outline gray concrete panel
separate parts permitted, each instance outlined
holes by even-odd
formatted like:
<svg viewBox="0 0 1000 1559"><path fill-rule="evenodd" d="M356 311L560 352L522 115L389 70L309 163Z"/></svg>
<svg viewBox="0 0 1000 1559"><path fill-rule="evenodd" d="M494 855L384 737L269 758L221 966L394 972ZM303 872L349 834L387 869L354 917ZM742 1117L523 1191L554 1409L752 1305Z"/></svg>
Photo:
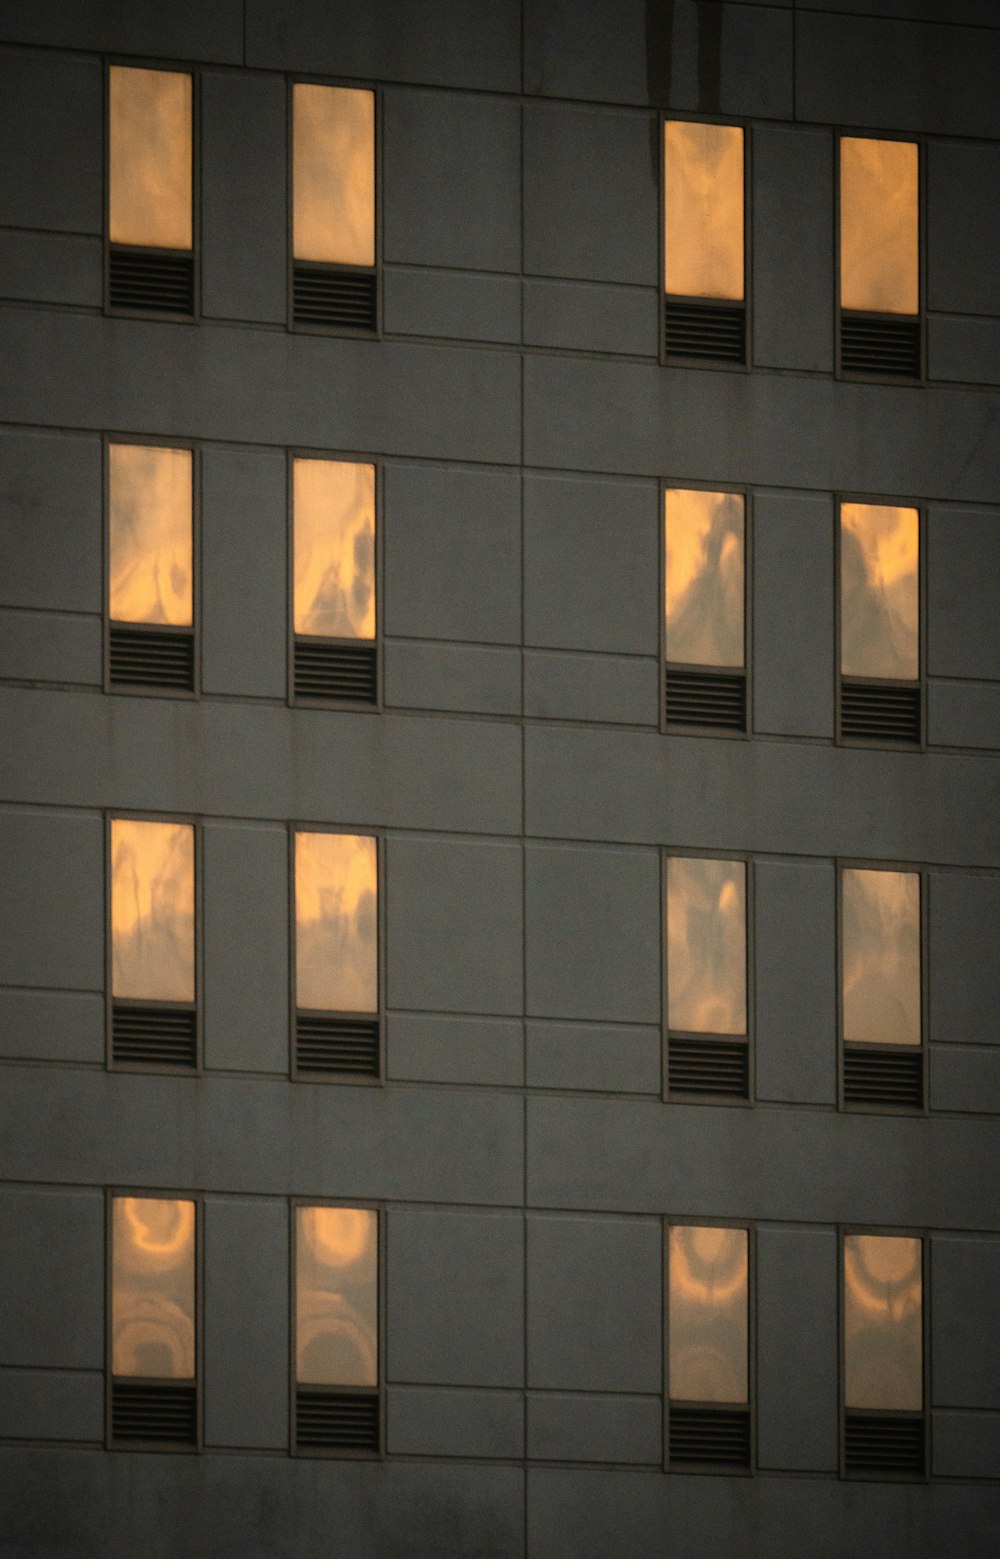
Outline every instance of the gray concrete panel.
<svg viewBox="0 0 1000 1559"><path fill-rule="evenodd" d="M658 1465L662 1463L663 1404L661 1396L586 1395L579 1393L550 1393L531 1392L527 1399L527 1455L534 1460Z"/></svg>
<svg viewBox="0 0 1000 1559"><path fill-rule="evenodd" d="M103 1064L105 1057L105 1007L103 995L29 990L0 989L0 1054L5 1058Z"/></svg>
<svg viewBox="0 0 1000 1559"><path fill-rule="evenodd" d="M928 682L927 714L927 740L931 745L954 746L993 751L1000 749L1000 684L978 682L932 681Z"/></svg>
<svg viewBox="0 0 1000 1559"><path fill-rule="evenodd" d="M932 1041L1000 1045L1000 1029L996 1020L1000 998L1000 967L996 955L1000 930L1000 880L997 876L931 872L929 884L930 906L930 1037Z"/></svg>
<svg viewBox="0 0 1000 1559"><path fill-rule="evenodd" d="M994 1323L997 1293L1000 1289L1000 1238L960 1239L937 1236L932 1239L929 1308L931 1344L931 1386L928 1398L935 1407L995 1409L1000 1408L1000 1340Z"/></svg>
<svg viewBox="0 0 1000 1559"><path fill-rule="evenodd" d="M1000 314L1000 281L990 260L997 223L1000 219L1000 151L999 147L930 141L927 148L927 286L929 308L968 314Z"/></svg>
<svg viewBox="0 0 1000 1559"><path fill-rule="evenodd" d="M4 605L96 613L102 611L102 453L98 437L8 428L0 431L0 590Z"/></svg>
<svg viewBox="0 0 1000 1559"><path fill-rule="evenodd" d="M927 336L927 371L930 380L963 384L986 385L1000 385L1000 321L988 318L974 318L957 315L932 315L928 317Z"/></svg>
<svg viewBox="0 0 1000 1559"><path fill-rule="evenodd" d="M441 1082L520 1087L524 1072L522 1024L515 1020L458 1018L446 1015L407 1013L389 1013L387 1019L387 1068L390 1079L425 1082Z"/></svg>
<svg viewBox="0 0 1000 1559"><path fill-rule="evenodd" d="M758 1099L835 1105L837 1096L836 882L833 864L757 861L754 874L756 994L756 1092Z"/></svg>
<svg viewBox="0 0 1000 1559"><path fill-rule="evenodd" d="M103 647L101 619L97 617L24 610L9 611L0 610L0 665L4 679L99 686L103 677Z"/></svg>
<svg viewBox="0 0 1000 1559"><path fill-rule="evenodd" d="M760 1468L834 1473L838 1466L838 1251L835 1231L762 1228L757 1232L756 1259L757 1326L757 1463Z"/></svg>
<svg viewBox="0 0 1000 1559"><path fill-rule="evenodd" d="M12 985L102 991L105 985L104 864L104 829L101 817L16 809L0 810L0 857L5 862L0 878L0 916L8 929L0 944L0 981Z"/></svg>
<svg viewBox="0 0 1000 1559"><path fill-rule="evenodd" d="M1000 1050L995 1047L983 1048L951 1044L944 1046L931 1046L929 1057L929 1095L931 1109L977 1114L1000 1114Z"/></svg>
<svg viewBox="0 0 1000 1559"><path fill-rule="evenodd" d="M103 1370L105 1361L104 1198L100 1192L74 1189L27 1189L4 1186L0 1192L0 1247L4 1252L4 1323L0 1336L0 1364L55 1369Z"/></svg>
<svg viewBox="0 0 1000 1559"><path fill-rule="evenodd" d="M525 715L549 719L564 719L615 724L658 725L659 664L657 659L619 656L527 652L524 658L525 698Z"/></svg>
<svg viewBox="0 0 1000 1559"><path fill-rule="evenodd" d="M202 462L202 687L205 692L284 699L287 691L287 576L288 518L286 459L278 451L210 448L205 449Z"/></svg>
<svg viewBox="0 0 1000 1559"><path fill-rule="evenodd" d="M465 272L388 267L383 270L383 303L385 330L392 334L440 337L476 342L518 343L521 336L521 284L518 278Z"/></svg>
<svg viewBox="0 0 1000 1559"><path fill-rule="evenodd" d="M92 0L68 8L57 5L39 5L30 0L9 0L4 11L4 36L20 42L161 59L188 59L233 64L243 64L243 23L241 0L214 0L210 7L193 0L172 0L168 7L154 0Z"/></svg>
<svg viewBox="0 0 1000 1559"><path fill-rule="evenodd" d="M287 1074L289 1067L289 843L286 829L207 822L203 830L205 959L204 1030L205 1065L214 1069Z"/></svg>
<svg viewBox="0 0 1000 1559"><path fill-rule="evenodd" d="M552 348L653 357L657 355L658 296L657 289L530 279L524 284L524 334L526 344Z"/></svg>
<svg viewBox="0 0 1000 1559"><path fill-rule="evenodd" d="M287 1204L276 1200L266 1202L209 1197L204 1203L204 1315L205 1445L241 1448L283 1448L288 1445L289 1319L289 1216Z"/></svg>
<svg viewBox="0 0 1000 1559"><path fill-rule="evenodd" d="M37 51L5 49L0 50L0 94L9 129L0 152L0 223L8 226L99 235L103 227L102 114L103 88L101 62ZM17 36L17 20L7 7L4 14L4 36Z"/></svg>
<svg viewBox="0 0 1000 1559"><path fill-rule="evenodd" d="M966 1478L976 1477L996 1480L1000 1473L1000 1416L995 1413L948 1413L934 1413L932 1420L932 1472L938 1476Z"/></svg>
<svg viewBox="0 0 1000 1559"><path fill-rule="evenodd" d="M26 232L0 229L0 295L4 298L92 307L100 307L102 300L102 246L98 238L74 234Z"/></svg>
<svg viewBox="0 0 1000 1559"><path fill-rule="evenodd" d="M527 1086L536 1087L618 1093L645 1093L659 1096L662 1082L662 1032L660 1026L567 1023L537 1020L527 1024Z"/></svg>
<svg viewBox="0 0 1000 1559"><path fill-rule="evenodd" d="M833 367L834 289L834 142L830 132L756 126L752 141L753 217L752 341L754 363L764 366L832 372Z"/></svg>
<svg viewBox="0 0 1000 1559"><path fill-rule="evenodd" d="M52 1369L41 1370L0 1368L0 1436L10 1439L73 1442L101 1442L104 1437L104 1375L98 1372L65 1372Z"/></svg>
<svg viewBox="0 0 1000 1559"><path fill-rule="evenodd" d="M394 1386L387 1390L387 1451L392 1455L503 1459L521 1459L524 1454L524 1402L521 1392L507 1391Z"/></svg>
<svg viewBox="0 0 1000 1559"><path fill-rule="evenodd" d="M287 113L284 82L280 78L208 71L201 75L202 151L202 204L201 307L205 317L284 322L287 316Z"/></svg>
<svg viewBox="0 0 1000 1559"><path fill-rule="evenodd" d="M521 707L521 656L519 651L494 647L390 641L385 645L385 704L391 707L463 712L477 712L501 715L519 715Z"/></svg>
<svg viewBox="0 0 1000 1559"><path fill-rule="evenodd" d="M928 664L930 676L1000 679L1000 634L996 606L1000 591L1000 516L996 511L972 510L933 505L927 516Z"/></svg>
<svg viewBox="0 0 1000 1559"><path fill-rule="evenodd" d="M756 493L753 506L753 722L755 731L779 735L834 737L835 522L833 500L826 495Z"/></svg>

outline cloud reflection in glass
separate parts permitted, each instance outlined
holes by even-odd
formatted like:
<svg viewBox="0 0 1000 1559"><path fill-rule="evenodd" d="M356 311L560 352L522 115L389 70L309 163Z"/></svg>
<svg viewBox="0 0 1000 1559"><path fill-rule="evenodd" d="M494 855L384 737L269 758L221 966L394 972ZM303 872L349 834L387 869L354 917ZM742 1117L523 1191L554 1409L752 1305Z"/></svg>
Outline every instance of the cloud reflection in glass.
<svg viewBox="0 0 1000 1559"><path fill-rule="evenodd" d="M665 494L665 580L666 658L669 662L724 667L742 667L744 663L744 500L740 494L669 488Z"/></svg>
<svg viewBox="0 0 1000 1559"><path fill-rule="evenodd" d="M848 1408L905 1411L920 1411L923 1403L922 1370L922 1244L919 1238L875 1235L847 1235L844 1241L845 1404Z"/></svg>
<svg viewBox="0 0 1000 1559"><path fill-rule="evenodd" d="M195 999L194 914L194 828L189 824L113 819L111 823L111 887L112 991L114 998L190 1002Z"/></svg>
<svg viewBox="0 0 1000 1559"><path fill-rule="evenodd" d="M374 837L323 833L297 832L295 836L296 974L297 1009L373 1013L378 1010L377 967L377 849Z"/></svg>
<svg viewBox="0 0 1000 1559"><path fill-rule="evenodd" d="M668 1028L680 1032L744 1035L747 1030L746 989L746 871L744 862L670 856L667 862L667 930Z"/></svg>
<svg viewBox="0 0 1000 1559"><path fill-rule="evenodd" d="M377 1215L373 1210L345 1207L296 1207L296 1379L301 1385L376 1386L378 1381L377 1286Z"/></svg>
<svg viewBox="0 0 1000 1559"><path fill-rule="evenodd" d="M112 1369L115 1376L192 1380L195 1370L195 1204L191 1201L160 1198L114 1197L112 1211Z"/></svg>
<svg viewBox="0 0 1000 1559"><path fill-rule="evenodd" d="M669 1229L669 1393L671 1400L722 1403L745 1403L748 1396L748 1239L747 1230L706 1226L674 1226Z"/></svg>

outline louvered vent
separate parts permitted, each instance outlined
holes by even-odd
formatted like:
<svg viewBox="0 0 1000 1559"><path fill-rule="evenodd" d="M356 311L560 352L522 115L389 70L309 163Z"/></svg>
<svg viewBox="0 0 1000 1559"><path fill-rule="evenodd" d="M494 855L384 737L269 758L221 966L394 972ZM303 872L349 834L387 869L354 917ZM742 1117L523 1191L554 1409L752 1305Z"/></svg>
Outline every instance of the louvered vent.
<svg viewBox="0 0 1000 1559"><path fill-rule="evenodd" d="M664 307L664 349L666 357L741 365L746 363L746 316L744 305L722 305L666 299Z"/></svg>
<svg viewBox="0 0 1000 1559"><path fill-rule="evenodd" d="M113 1380L111 1395L111 1436L114 1443L173 1446L195 1446L197 1442L197 1395L195 1384L167 1382L145 1382Z"/></svg>
<svg viewBox="0 0 1000 1559"><path fill-rule="evenodd" d="M669 1412L669 1458L671 1465L709 1466L724 1469L744 1469L750 1466L750 1418L747 1408L718 1408L671 1405Z"/></svg>
<svg viewBox="0 0 1000 1559"><path fill-rule="evenodd" d="M113 309L191 318L194 311L194 259L191 251L175 251L152 249L138 249L112 246L109 256L109 305Z"/></svg>
<svg viewBox="0 0 1000 1559"><path fill-rule="evenodd" d="M919 1110L923 1108L923 1054L920 1047L865 1047L844 1046L844 1100L846 1104L878 1105Z"/></svg>
<svg viewBox="0 0 1000 1559"><path fill-rule="evenodd" d="M890 1478L922 1478L925 1472L925 1423L921 1415L882 1415L848 1411L845 1415L845 1471L849 1474L865 1474Z"/></svg>
<svg viewBox="0 0 1000 1559"><path fill-rule="evenodd" d="M197 1066L196 1010L192 1007L166 1005L162 1006L115 1003L112 1010L112 1059L115 1064L166 1066L191 1069Z"/></svg>
<svg viewBox="0 0 1000 1559"><path fill-rule="evenodd" d="M668 667L666 672L665 715L667 724L744 732L746 727L746 679L743 673L717 673Z"/></svg>
<svg viewBox="0 0 1000 1559"><path fill-rule="evenodd" d="M296 699L310 699L324 701L345 701L372 704L377 702L377 655L375 646L367 643L355 644L319 639L296 639L294 647L294 690Z"/></svg>
<svg viewBox="0 0 1000 1559"><path fill-rule="evenodd" d="M316 1450L378 1454L380 1446L379 1401L377 1394L350 1393L322 1388L298 1386L296 1390L296 1449L301 1450Z"/></svg>
<svg viewBox="0 0 1000 1559"><path fill-rule="evenodd" d="M300 1011L296 1016L295 1045L295 1072L321 1075L336 1074L370 1077L378 1077L380 1070L380 1028L378 1019L352 1016L332 1016Z"/></svg>
<svg viewBox="0 0 1000 1559"><path fill-rule="evenodd" d="M376 301L377 297L376 274L372 271L353 272L332 267L295 262L293 266L293 323L374 333L377 323Z"/></svg>
<svg viewBox="0 0 1000 1559"><path fill-rule="evenodd" d="M135 687L183 691L194 691L194 640L191 632L141 627L113 623L109 630L109 674L112 687Z"/></svg>
<svg viewBox="0 0 1000 1559"><path fill-rule="evenodd" d="M721 1041L670 1037L668 1048L668 1090L671 1095L706 1095L746 1099L749 1092L749 1046L744 1042Z"/></svg>
<svg viewBox="0 0 1000 1559"><path fill-rule="evenodd" d="M913 745L921 741L921 700L919 687L898 683L852 682L843 681L841 685L841 735L846 738Z"/></svg>
<svg viewBox="0 0 1000 1559"><path fill-rule="evenodd" d="M919 320L891 315L859 315L844 311L841 316L841 369L844 373L915 380L921 377L921 333Z"/></svg>

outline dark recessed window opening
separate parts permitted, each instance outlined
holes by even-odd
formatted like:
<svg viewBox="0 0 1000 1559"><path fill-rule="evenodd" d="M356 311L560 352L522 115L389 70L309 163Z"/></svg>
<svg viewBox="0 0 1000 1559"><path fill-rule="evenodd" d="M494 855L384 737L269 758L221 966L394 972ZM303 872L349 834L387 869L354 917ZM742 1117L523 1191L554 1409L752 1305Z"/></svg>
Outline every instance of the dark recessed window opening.
<svg viewBox="0 0 1000 1559"><path fill-rule="evenodd" d="M195 936L195 835L191 824L116 818L110 824L111 1002L111 1061L116 1066L193 1069L198 1065Z"/></svg>
<svg viewBox="0 0 1000 1559"><path fill-rule="evenodd" d="M919 514L916 508L844 501L840 505L840 647L839 730L842 741L919 747L923 736L920 634L920 567Z"/></svg>
<svg viewBox="0 0 1000 1559"><path fill-rule="evenodd" d="M752 1464L749 1394L749 1234L744 1228L680 1225L669 1228L668 1263L668 1462L672 1471L748 1471Z"/></svg>
<svg viewBox="0 0 1000 1559"><path fill-rule="evenodd" d="M295 1206L294 1387L293 1448L300 1455L378 1455L381 1448L381 1421L379 1388L378 1213L373 1209L342 1206Z"/></svg>
<svg viewBox="0 0 1000 1559"><path fill-rule="evenodd" d="M844 136L840 140L840 260L839 362L842 375L918 381L922 373L919 256L919 149L915 142Z"/></svg>
<svg viewBox="0 0 1000 1559"><path fill-rule="evenodd" d="M292 608L294 637L292 651L292 693L296 702L376 704L378 696L378 661L376 637L376 482L374 464L314 458L292 459Z"/></svg>
<svg viewBox="0 0 1000 1559"><path fill-rule="evenodd" d="M111 689L145 692L194 692L195 686L193 531L193 452L189 449L113 443L108 445L108 684Z"/></svg>
<svg viewBox="0 0 1000 1559"><path fill-rule="evenodd" d="M850 1233L844 1237L843 1268L844 1424L843 1466L846 1476L882 1479L922 1479L926 1472L926 1440L923 1392L923 1242L920 1238Z"/></svg>
<svg viewBox="0 0 1000 1559"><path fill-rule="evenodd" d="M747 363L747 314L745 298L744 131L739 126L667 119L664 125L664 317L663 353L665 360L743 366Z"/></svg>
<svg viewBox="0 0 1000 1559"><path fill-rule="evenodd" d="M670 856L666 864L667 1012L667 1091L671 1099L747 1099L750 1093L747 984L746 865L743 861Z"/></svg>
<svg viewBox="0 0 1000 1559"><path fill-rule="evenodd" d="M745 504L742 494L668 488L665 492L665 726L701 731L746 732L747 700L745 655Z"/></svg>
<svg viewBox="0 0 1000 1559"><path fill-rule="evenodd" d="M919 872L844 868L841 874L841 1003L843 1046L843 1096L845 1105L889 1109L923 1109L923 1074L921 968L921 900Z"/></svg>
<svg viewBox="0 0 1000 1559"><path fill-rule="evenodd" d="M193 78L183 72L110 66L108 84L109 118L108 180L108 307L115 311L188 318L195 312L193 233Z"/></svg>
<svg viewBox="0 0 1000 1559"><path fill-rule="evenodd" d="M341 1079L376 1078L380 1075L380 1029L378 981L378 851L375 837L299 830L294 837L295 961L294 1074L300 1077Z"/></svg>
<svg viewBox="0 0 1000 1559"><path fill-rule="evenodd" d="M375 243L375 94L369 90L296 82L292 91L292 324L371 334L377 329L377 283Z"/></svg>

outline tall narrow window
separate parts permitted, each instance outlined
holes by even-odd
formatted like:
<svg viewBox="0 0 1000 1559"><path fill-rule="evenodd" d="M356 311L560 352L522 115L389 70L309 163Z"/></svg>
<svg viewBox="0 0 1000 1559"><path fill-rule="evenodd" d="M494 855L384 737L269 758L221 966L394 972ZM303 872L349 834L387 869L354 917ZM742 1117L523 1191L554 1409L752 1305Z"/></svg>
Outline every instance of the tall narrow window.
<svg viewBox="0 0 1000 1559"><path fill-rule="evenodd" d="M851 502L840 503L840 735L844 739L919 746L922 734L920 602L920 519L916 508Z"/></svg>
<svg viewBox="0 0 1000 1559"><path fill-rule="evenodd" d="M117 1065L193 1068L197 1065L197 991L195 937L195 830L191 824L116 818L110 822L110 906L111 1060Z"/></svg>
<svg viewBox="0 0 1000 1559"><path fill-rule="evenodd" d="M378 1453L381 1445L379 1383L379 1268L378 1213L370 1208L324 1205L297 1206L294 1210L295 1274L293 1363L294 1369L294 1445L299 1454Z"/></svg>
<svg viewBox="0 0 1000 1559"><path fill-rule="evenodd" d="M111 1199L111 1292L109 1310L110 1400L109 1442L114 1445L171 1449L198 1446L196 1231L197 1213L195 1201L157 1196L114 1195Z"/></svg>
<svg viewBox="0 0 1000 1559"><path fill-rule="evenodd" d="M669 1461L672 1468L709 1467L715 1470L747 1470L751 1464L751 1433L749 1403L749 1233L745 1228L679 1225L669 1228L668 1265L668 1329Z"/></svg>
<svg viewBox="0 0 1000 1559"><path fill-rule="evenodd" d="M745 732L746 726L745 617L745 501L740 493L668 488L665 492L664 601L666 674L665 679L665 719L668 727Z"/></svg>
<svg viewBox="0 0 1000 1559"><path fill-rule="evenodd" d="M845 868L841 874L841 1016L843 1051L843 1095L845 1104L892 1108L922 1108L924 1095L921 1007L921 880L918 872Z"/></svg>
<svg viewBox="0 0 1000 1559"><path fill-rule="evenodd" d="M925 1436L923 1379L923 1241L917 1237L874 1234L846 1234L843 1245L844 1467L847 1473L885 1478L922 1477L925 1471Z"/></svg>
<svg viewBox="0 0 1000 1559"><path fill-rule="evenodd" d="M846 136L840 137L840 246L839 269L841 370L852 375L918 379L921 373L919 218L919 149L915 142Z"/></svg>
<svg viewBox="0 0 1000 1559"><path fill-rule="evenodd" d="M668 1089L670 1096L745 1099L749 1096L749 1054L747 982L747 867L744 861L670 856L666 863L666 935L667 969Z"/></svg>
<svg viewBox="0 0 1000 1559"><path fill-rule="evenodd" d="M380 1041L378 957L378 851L375 837L323 832L301 832L294 834L295 999L295 1074L312 1077L378 1077L380 1070Z"/></svg>
<svg viewBox="0 0 1000 1559"><path fill-rule="evenodd" d="M375 188L375 93L370 90L295 82L292 89L292 320L294 324L373 332L377 323Z"/></svg>
<svg viewBox="0 0 1000 1559"><path fill-rule="evenodd" d="M293 692L296 700L374 704L377 700L376 595L376 472L373 464L309 458L292 459L292 546Z"/></svg>
<svg viewBox="0 0 1000 1559"><path fill-rule="evenodd" d="M108 141L108 301L110 309L190 318L195 307L193 168L193 79L189 73L112 65L108 77L109 132Z"/></svg>
<svg viewBox="0 0 1000 1559"><path fill-rule="evenodd" d="M189 449L110 443L107 448L108 510L108 675L110 688L165 692L192 692L195 686L193 528L193 452Z"/></svg>
<svg viewBox="0 0 1000 1559"><path fill-rule="evenodd" d="M665 359L746 365L745 201L744 130L740 126L668 119L664 124L664 218L663 251Z"/></svg>

